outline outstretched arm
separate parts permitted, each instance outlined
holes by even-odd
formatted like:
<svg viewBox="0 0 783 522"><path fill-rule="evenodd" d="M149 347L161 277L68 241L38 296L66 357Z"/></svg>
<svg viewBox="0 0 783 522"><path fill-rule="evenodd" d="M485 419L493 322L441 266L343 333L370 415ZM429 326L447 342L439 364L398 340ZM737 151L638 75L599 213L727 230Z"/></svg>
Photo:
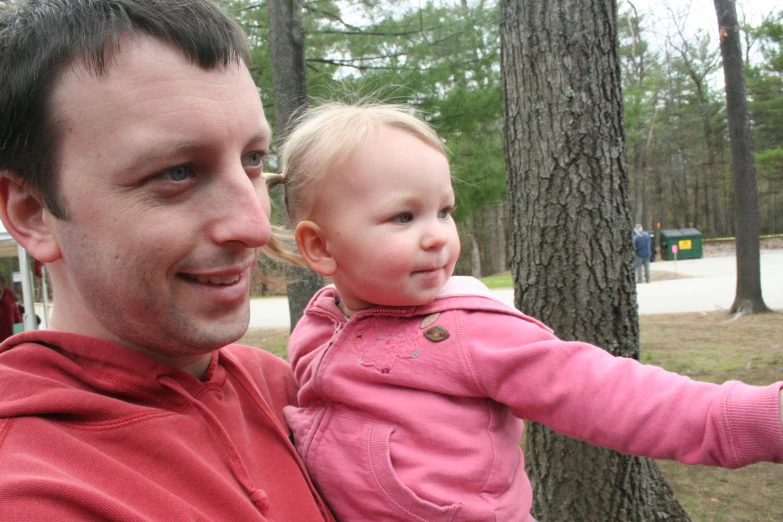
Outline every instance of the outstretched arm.
<svg viewBox="0 0 783 522"><path fill-rule="evenodd" d="M466 334L464 338L479 339L494 338L495 344L490 350L483 342L470 343L466 360L473 365L473 372L487 396L509 406L516 417L542 423L565 435L630 454L676 460L688 464L706 464L734 468L761 461L783 462L783 438L781 402L781 383L767 386L751 386L735 381L719 385L696 381L628 358L616 357L601 349L584 343L561 341L541 329L526 325L492 324L495 317L485 314L481 319L463 322L479 335Z"/></svg>

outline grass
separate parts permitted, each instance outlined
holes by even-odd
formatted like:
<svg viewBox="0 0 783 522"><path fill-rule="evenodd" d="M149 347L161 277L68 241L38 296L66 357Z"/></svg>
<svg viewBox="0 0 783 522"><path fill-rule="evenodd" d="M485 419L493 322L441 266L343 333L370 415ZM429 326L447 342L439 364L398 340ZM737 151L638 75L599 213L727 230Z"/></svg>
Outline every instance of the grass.
<svg viewBox="0 0 783 522"><path fill-rule="evenodd" d="M764 385L783 379L783 317L780 313L745 316L734 319L722 312L708 313L642 316L640 320L642 360L687 375L696 380L721 383L733 379L753 384ZM660 461L659 465L678 498L694 521L713 522L770 522L783 520L783 503L778 500L783 484L783 466L768 463L756 464L737 470L684 465L669 461Z"/></svg>
<svg viewBox="0 0 783 522"><path fill-rule="evenodd" d="M513 281L510 272L505 272L503 273L497 274L485 277L480 279L487 287L491 289L496 288L508 288L513 287Z"/></svg>
<svg viewBox="0 0 783 522"><path fill-rule="evenodd" d="M257 329L249 329L245 335L238 341L238 343L261 348L287 360L287 343L289 335L289 328L259 328Z"/></svg>
<svg viewBox="0 0 783 522"><path fill-rule="evenodd" d="M778 313L731 318L723 312L689 314L640 316L642 361L687 375L696 380L712 382L722 382L733 379L760 385L783 380L783 315ZM770 522L783 520L783 502L778 500L783 486L783 465L757 464L738 470L683 465L675 462L659 461L660 466L678 498L695 522ZM285 358L288 329L260 329L249 331L240 342L266 349Z"/></svg>
<svg viewBox="0 0 783 522"><path fill-rule="evenodd" d="M484 277L480 279L489 289L501 288L513 288L513 281L510 272L505 272L498 274ZM654 282L673 279L681 279L689 277L682 274L676 274L665 271L651 271L651 282Z"/></svg>

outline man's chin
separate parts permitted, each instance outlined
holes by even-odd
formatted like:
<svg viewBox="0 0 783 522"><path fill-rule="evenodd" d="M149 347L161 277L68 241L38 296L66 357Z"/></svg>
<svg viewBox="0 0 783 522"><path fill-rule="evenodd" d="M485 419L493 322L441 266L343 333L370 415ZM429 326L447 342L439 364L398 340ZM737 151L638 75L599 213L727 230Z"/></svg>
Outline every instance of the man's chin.
<svg viewBox="0 0 783 522"><path fill-rule="evenodd" d="M205 318L192 318L186 332L180 332L179 338L190 346L192 350L204 353L213 351L235 342L246 334L249 324L249 305L246 305L245 313L225 314L219 317Z"/></svg>
<svg viewBox="0 0 783 522"><path fill-rule="evenodd" d="M209 343L213 346L213 350L234 343L241 338L247 333L249 323L249 319L233 325L226 325L218 330L210 332L205 332L205 338L212 338L213 343Z"/></svg>

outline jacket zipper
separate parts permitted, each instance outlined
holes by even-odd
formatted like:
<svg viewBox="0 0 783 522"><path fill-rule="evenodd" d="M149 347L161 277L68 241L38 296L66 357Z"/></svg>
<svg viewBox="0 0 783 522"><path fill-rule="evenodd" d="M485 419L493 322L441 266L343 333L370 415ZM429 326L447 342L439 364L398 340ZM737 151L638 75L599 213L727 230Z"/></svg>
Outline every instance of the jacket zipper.
<svg viewBox="0 0 783 522"><path fill-rule="evenodd" d="M360 311L349 318L340 317L330 311L315 307L311 307L306 311L332 320L335 325L335 329L327 345L316 364L313 390L319 395L323 397L329 397L325 390L322 389L321 382L323 373L322 368L324 360L332 348L340 334L348 323L356 318L367 315L401 315L410 309L406 308L372 308Z"/></svg>

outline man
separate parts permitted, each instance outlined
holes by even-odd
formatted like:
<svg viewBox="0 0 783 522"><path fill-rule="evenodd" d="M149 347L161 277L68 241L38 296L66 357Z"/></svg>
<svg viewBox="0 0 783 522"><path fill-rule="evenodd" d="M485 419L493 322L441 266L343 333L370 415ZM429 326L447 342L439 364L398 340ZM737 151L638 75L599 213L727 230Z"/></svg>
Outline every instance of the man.
<svg viewBox="0 0 783 522"><path fill-rule="evenodd" d="M21 323L23 319L12 290L8 288L6 278L0 274L0 342L13 335L14 323Z"/></svg>
<svg viewBox="0 0 783 522"><path fill-rule="evenodd" d="M651 248L651 239L649 234L644 231L641 224L636 224L634 228L635 265L636 277L636 283L642 283L642 267L644 270L644 282L650 283L650 258L652 253Z"/></svg>
<svg viewBox="0 0 783 522"><path fill-rule="evenodd" d="M0 520L332 520L292 446L281 408L296 400L289 366L269 353L231 344L245 332L249 319L249 281L259 248L270 240L269 202L262 176L262 162L271 136L255 86L248 71L249 49L240 28L210 0L20 0L2 8L0 19L0 216L8 231L34 257L48 265L56 302L49 331L29 332L12 338L0 347Z"/></svg>

